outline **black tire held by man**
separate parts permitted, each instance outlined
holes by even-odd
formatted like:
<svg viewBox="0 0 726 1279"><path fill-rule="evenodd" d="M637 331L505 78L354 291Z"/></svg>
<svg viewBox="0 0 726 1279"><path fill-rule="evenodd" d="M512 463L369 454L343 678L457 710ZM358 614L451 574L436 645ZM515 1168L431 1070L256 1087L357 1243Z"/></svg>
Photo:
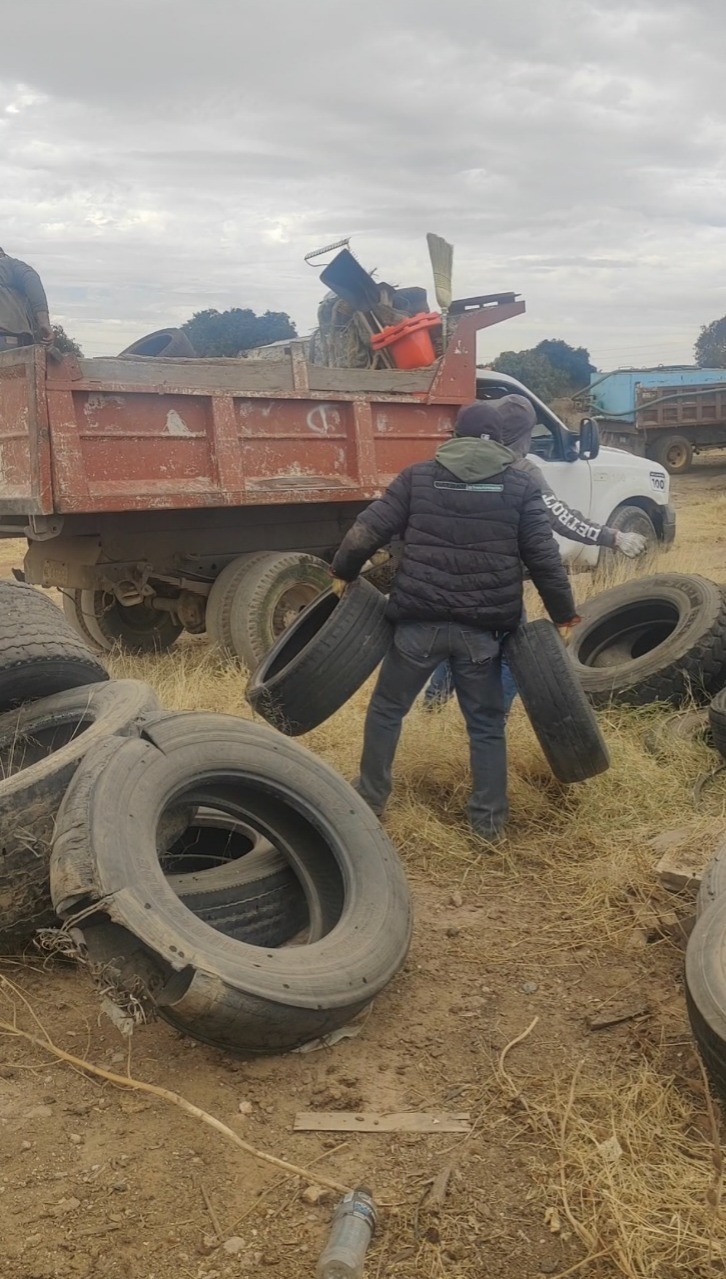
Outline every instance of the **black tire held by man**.
<svg viewBox="0 0 726 1279"><path fill-rule="evenodd" d="M94 902L112 926L114 953L107 962L105 978L143 990L147 1005L180 1029L204 1041L239 1054L284 1051L325 1034L351 1019L386 986L405 961L411 930L410 900L401 862L379 823L348 783L315 756L268 728L230 716L189 713L155 718L138 741L124 742L100 769L91 757L69 787L59 815L51 869L51 893L59 914L83 932L87 906ZM164 877L157 852L156 833L160 814L179 803L215 808L255 826L284 856L304 888L313 943L277 948L257 947L221 934L187 909Z"/></svg>
<svg viewBox="0 0 726 1279"><path fill-rule="evenodd" d="M55 919L49 896L48 870L56 816L67 787L85 755L100 752L107 738L135 735L144 716L160 706L154 692L143 683L131 680L107 682L66 691L0 715L0 918L0 947L13 949L30 938L36 929L53 923Z"/></svg>
<svg viewBox="0 0 726 1279"><path fill-rule="evenodd" d="M581 609L582 621L573 628L569 651L572 664L590 701L598 707L611 702L637 706L658 702L679 706L690 699L705 705L726 682L726 601L720 588L714 582L696 575L660 574L619 585L589 600Z"/></svg>
<svg viewBox="0 0 726 1279"><path fill-rule="evenodd" d="M0 712L16 705L85 685L97 683L108 679L107 672L52 600L32 586L14 581L0 581Z"/></svg>
<svg viewBox="0 0 726 1279"><path fill-rule="evenodd" d="M565 783L581 782L607 770L610 764L609 754L594 714L571 667L565 647L552 622L541 619L523 624L504 641L503 652L510 666L521 699L544 754L556 778Z"/></svg>
<svg viewBox="0 0 726 1279"><path fill-rule="evenodd" d="M392 628L386 617L386 597L368 582L360 578L347 586L340 600L331 589L313 601L279 639L252 676L247 687L247 699L254 710L287 735L296 736L309 731L327 719L349 700L381 662L391 642Z"/></svg>

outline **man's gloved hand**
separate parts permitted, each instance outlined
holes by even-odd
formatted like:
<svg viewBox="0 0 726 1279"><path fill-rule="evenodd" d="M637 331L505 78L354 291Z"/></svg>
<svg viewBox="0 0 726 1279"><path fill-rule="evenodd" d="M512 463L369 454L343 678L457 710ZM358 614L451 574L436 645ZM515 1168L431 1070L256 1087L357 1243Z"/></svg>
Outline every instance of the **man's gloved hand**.
<svg viewBox="0 0 726 1279"><path fill-rule="evenodd" d="M647 543L646 539L643 535L633 532L615 530L615 547L629 558L634 558L642 554L647 549Z"/></svg>
<svg viewBox="0 0 726 1279"><path fill-rule="evenodd" d="M54 333L47 313L41 312L36 313L37 330L43 344L50 345L54 342Z"/></svg>
<svg viewBox="0 0 726 1279"><path fill-rule="evenodd" d="M349 583L340 578L333 576L331 583L331 589L335 595L341 598Z"/></svg>
<svg viewBox="0 0 726 1279"><path fill-rule="evenodd" d="M571 637L573 628L581 621L580 615L576 615L564 623L556 624L559 635L565 644L569 644Z"/></svg>

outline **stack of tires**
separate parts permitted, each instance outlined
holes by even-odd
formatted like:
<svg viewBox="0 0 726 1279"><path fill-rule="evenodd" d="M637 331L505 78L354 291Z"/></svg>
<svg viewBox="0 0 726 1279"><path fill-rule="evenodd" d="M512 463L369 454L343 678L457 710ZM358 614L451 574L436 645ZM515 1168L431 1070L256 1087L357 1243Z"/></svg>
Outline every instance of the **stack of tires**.
<svg viewBox="0 0 726 1279"><path fill-rule="evenodd" d="M405 961L411 930L410 898L400 861L377 820L345 781L313 755L265 726L222 715L164 713L151 689L138 681L112 681L48 598L23 584L0 583L0 947L18 951L39 930L63 922L101 983L123 1008L161 1017L196 1038L240 1054L283 1051L324 1035L354 1017L383 989Z"/></svg>

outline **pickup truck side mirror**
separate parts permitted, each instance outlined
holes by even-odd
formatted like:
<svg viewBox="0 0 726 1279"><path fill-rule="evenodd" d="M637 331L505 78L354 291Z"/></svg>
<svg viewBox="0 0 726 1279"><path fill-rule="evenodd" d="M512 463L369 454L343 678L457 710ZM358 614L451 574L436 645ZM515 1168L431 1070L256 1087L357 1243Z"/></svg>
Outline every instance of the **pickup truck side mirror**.
<svg viewBox="0 0 726 1279"><path fill-rule="evenodd" d="M581 419L579 442L579 456L586 460L593 460L597 458L600 448L599 430L596 421L588 417Z"/></svg>

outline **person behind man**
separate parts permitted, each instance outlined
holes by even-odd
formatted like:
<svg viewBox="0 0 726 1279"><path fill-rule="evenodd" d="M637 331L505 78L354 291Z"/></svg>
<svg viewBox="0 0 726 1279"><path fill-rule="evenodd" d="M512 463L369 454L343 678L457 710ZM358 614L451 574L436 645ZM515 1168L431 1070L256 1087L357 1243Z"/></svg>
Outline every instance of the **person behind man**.
<svg viewBox="0 0 726 1279"><path fill-rule="evenodd" d="M0 248L0 350L33 344L39 342L48 345L53 343L53 333L50 323L46 294L38 273L23 261L10 257Z"/></svg>
<svg viewBox="0 0 726 1279"><path fill-rule="evenodd" d="M500 430L502 443L514 453L516 458L514 466L530 475L539 488L548 511L553 532L578 543L614 548L629 558L635 558L646 550L646 540L641 534L619 530L595 523L561 501L549 486L540 467L527 456L531 447L532 435L537 419L535 408L525 396L511 394L500 398L481 402L490 406L492 424L496 424ZM424 705L429 709L436 709L444 705L453 695L454 689L451 667L443 662L435 671L424 693ZM502 662L502 675L506 715L517 695L516 685L507 664ZM527 619L523 611L522 621Z"/></svg>
<svg viewBox="0 0 726 1279"><path fill-rule="evenodd" d="M566 630L577 622L573 596L538 486L530 475L514 466L515 454L503 446L488 403L476 402L458 411L454 437L438 447L435 458L409 466L358 518L335 555L331 568L339 594L356 577L370 556L394 537L403 537L403 552L388 602L388 614L394 624L393 643L385 656L366 717L362 757L356 789L376 814L382 815L390 793L392 766L404 718L432 671L445 659L451 663L455 688L469 734L472 781L469 816L472 829L486 841L498 841L507 822L507 774L500 658L500 641L520 623L524 563L555 625Z"/></svg>

